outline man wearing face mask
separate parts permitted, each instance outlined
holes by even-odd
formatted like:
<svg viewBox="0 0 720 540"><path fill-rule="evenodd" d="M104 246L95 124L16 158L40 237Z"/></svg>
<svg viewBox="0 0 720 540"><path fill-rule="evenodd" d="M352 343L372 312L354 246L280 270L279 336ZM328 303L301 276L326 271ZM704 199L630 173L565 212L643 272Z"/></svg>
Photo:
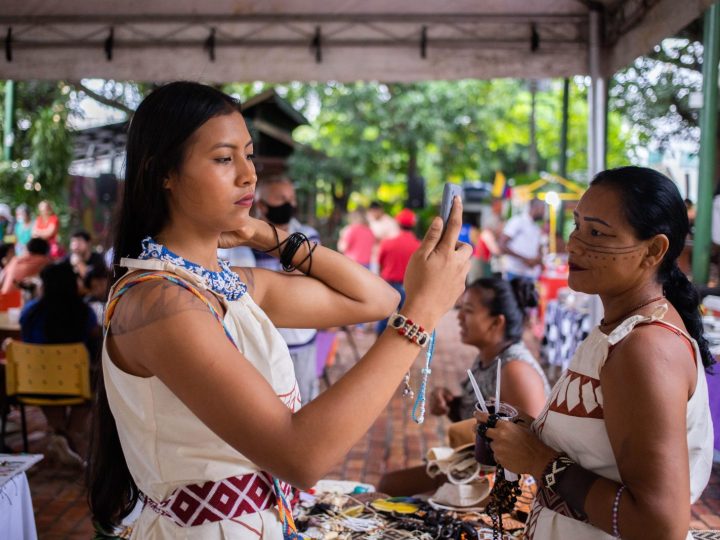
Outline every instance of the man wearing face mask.
<svg viewBox="0 0 720 540"><path fill-rule="evenodd" d="M294 216L297 205L295 189L291 181L286 177L270 177L257 182L255 194L255 208L260 218L291 234L295 232L303 233L312 242L320 242L319 234L315 229L299 222ZM316 370L316 345L315 341L317 332L315 329L293 329L281 328L278 329L288 346L293 362L303 405L305 405L318 395L318 380ZM265 253L253 250L257 267L282 272L282 267L278 258Z"/></svg>

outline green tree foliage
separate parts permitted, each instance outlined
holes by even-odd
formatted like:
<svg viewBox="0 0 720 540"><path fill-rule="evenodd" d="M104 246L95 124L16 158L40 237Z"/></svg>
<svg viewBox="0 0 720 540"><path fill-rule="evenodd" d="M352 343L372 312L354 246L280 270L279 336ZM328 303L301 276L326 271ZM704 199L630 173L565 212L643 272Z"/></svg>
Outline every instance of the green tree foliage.
<svg viewBox="0 0 720 540"><path fill-rule="evenodd" d="M497 169L521 182L535 177L528 174L531 96L525 81L505 79L489 81L468 80L396 84L370 83L292 83L275 89L310 120L310 125L299 128L294 134L301 145L291 161L291 173L306 197L306 208L337 222L347 208L378 198L400 206L404 202L407 177L416 174L426 178L428 202L437 203L445 181L481 180L491 181ZM99 90L90 90L81 83L19 83L17 91L17 142L14 149L21 163L0 165L1 196L10 202L36 202L38 198L64 199L71 142L66 123L69 110L78 111L77 104L82 94L129 112L153 86L109 81ZM562 82L552 80L536 93L536 141L538 170L556 171L559 161ZM569 136L569 176L582 180L586 179L587 114L585 79L577 78L572 85ZM609 165L627 163L630 135L617 112L611 110L609 121ZM270 87L265 83L223 85L223 89L245 100Z"/></svg>
<svg viewBox="0 0 720 540"><path fill-rule="evenodd" d="M365 204L375 197L401 205L405 195L404 188L408 175L416 172L426 179L429 203L438 202L444 181L482 180L491 182L496 170L502 170L506 176L529 180L528 170L531 97L527 85L523 81L504 79L491 81L443 81L407 84L360 83L295 84L275 89L310 119L310 125L297 128L295 138L304 146L293 155L291 173L300 186L318 190L318 213L337 216L356 203ZM556 171L559 161L562 81L551 81L536 97L536 115L538 170ZM569 136L569 176L581 180L586 180L587 114L587 89L583 78L577 78L572 85ZM610 165L627 163L630 148L630 135L619 113L611 111L608 123ZM265 88L258 85L233 85L226 90L246 98Z"/></svg>
<svg viewBox="0 0 720 540"><path fill-rule="evenodd" d="M13 162L0 162L0 199L13 205L23 203L33 206L43 199L49 199L61 207L66 199L68 170L72 157L72 141L67 126L69 91L63 83L28 82L16 84L15 95L16 95L15 140L13 147ZM4 82L1 97L4 101Z"/></svg>
<svg viewBox="0 0 720 540"><path fill-rule="evenodd" d="M662 147L674 138L699 142L699 109L691 108L689 102L691 93L702 91L703 35L701 18L688 26L675 38L665 40L654 48L648 55L637 58L631 66L615 75L609 89L611 106L623 114L636 128L640 143L654 143ZM720 138L720 121L718 126Z"/></svg>

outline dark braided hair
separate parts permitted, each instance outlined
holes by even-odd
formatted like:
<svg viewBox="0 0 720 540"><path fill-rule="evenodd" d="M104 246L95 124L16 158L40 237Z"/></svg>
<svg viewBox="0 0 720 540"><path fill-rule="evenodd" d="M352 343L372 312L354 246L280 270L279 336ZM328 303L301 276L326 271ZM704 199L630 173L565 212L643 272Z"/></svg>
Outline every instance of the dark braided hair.
<svg viewBox="0 0 720 540"><path fill-rule="evenodd" d="M605 185L617 191L620 195L623 215L634 230L637 237L641 240L646 240L661 233L668 238L669 246L657 272L658 283L662 283L664 294L679 313L688 332L697 341L705 369L716 363L709 350L707 342L703 335L703 326L699 308L700 298L697 290L678 266L677 260L683 249L689 228L686 206L675 184L663 174L653 169L631 166L602 171L591 181L591 186Z"/></svg>
<svg viewBox="0 0 720 540"><path fill-rule="evenodd" d="M524 278L517 278L507 281L501 278L494 277L492 278L480 278L469 285L467 290L475 290L479 292L481 302L492 316L503 315L505 319L505 339L514 343L519 342L522 338L528 308L536 307L538 303L538 296L532 281Z"/></svg>

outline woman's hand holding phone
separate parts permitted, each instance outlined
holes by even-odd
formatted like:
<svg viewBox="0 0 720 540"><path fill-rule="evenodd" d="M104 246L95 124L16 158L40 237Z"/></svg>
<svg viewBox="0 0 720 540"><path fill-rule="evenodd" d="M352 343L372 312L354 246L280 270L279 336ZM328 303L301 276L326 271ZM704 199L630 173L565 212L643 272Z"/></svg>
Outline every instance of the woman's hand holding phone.
<svg viewBox="0 0 720 540"><path fill-rule="evenodd" d="M427 328L433 328L439 318L453 306L456 300L464 290L466 276L470 267L471 245L457 242L462 222L462 199L456 195L451 201L451 207L446 223L439 217L434 218L420 246L412 256L405 275L405 287L407 294L407 299L402 312Z"/></svg>

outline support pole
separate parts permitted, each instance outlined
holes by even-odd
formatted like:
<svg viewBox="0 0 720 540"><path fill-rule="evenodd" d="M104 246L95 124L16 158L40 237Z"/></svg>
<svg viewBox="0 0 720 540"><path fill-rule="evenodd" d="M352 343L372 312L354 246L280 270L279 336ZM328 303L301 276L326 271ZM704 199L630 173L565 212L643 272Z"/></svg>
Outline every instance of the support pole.
<svg viewBox="0 0 720 540"><path fill-rule="evenodd" d="M607 103L607 85L601 69L601 13L597 10L591 10L589 18L590 25L589 38L589 61L591 84L588 93L589 112L588 163L588 180L606 167L606 125Z"/></svg>
<svg viewBox="0 0 720 540"><path fill-rule="evenodd" d="M561 127L559 170L559 175L564 178L567 178L567 158L568 136L569 101L570 79L566 77L563 82L562 120Z"/></svg>
<svg viewBox="0 0 720 540"><path fill-rule="evenodd" d="M607 86L601 70L602 38L601 26L602 22L601 13L598 9L592 9L589 14L589 64L591 80L591 85L588 92L589 119L588 126L588 182L599 172L606 168L606 128L607 102ZM599 297L593 296L590 308L590 321L593 326L598 325L603 316L603 308Z"/></svg>
<svg viewBox="0 0 720 540"><path fill-rule="evenodd" d="M12 148L14 141L14 135L13 131L14 121L14 80L7 80L5 86L5 106L3 144L3 159L9 162L12 158Z"/></svg>
<svg viewBox="0 0 720 540"><path fill-rule="evenodd" d="M692 267L693 277L695 284L706 284L708 280L711 244L712 204L715 179L718 104L718 63L720 59L720 5L716 2L706 12L704 21L703 78L703 107L701 113L701 132L697 212L695 226L695 236L693 240Z"/></svg>
<svg viewBox="0 0 720 540"><path fill-rule="evenodd" d="M561 125L559 175L563 178L567 179L567 158L568 136L569 112L569 104L570 82L569 78L565 78L563 82L562 120ZM558 209L559 213L558 220L558 228L564 240L565 220L565 202L561 200ZM565 190L564 185L560 185L559 188L562 194Z"/></svg>

